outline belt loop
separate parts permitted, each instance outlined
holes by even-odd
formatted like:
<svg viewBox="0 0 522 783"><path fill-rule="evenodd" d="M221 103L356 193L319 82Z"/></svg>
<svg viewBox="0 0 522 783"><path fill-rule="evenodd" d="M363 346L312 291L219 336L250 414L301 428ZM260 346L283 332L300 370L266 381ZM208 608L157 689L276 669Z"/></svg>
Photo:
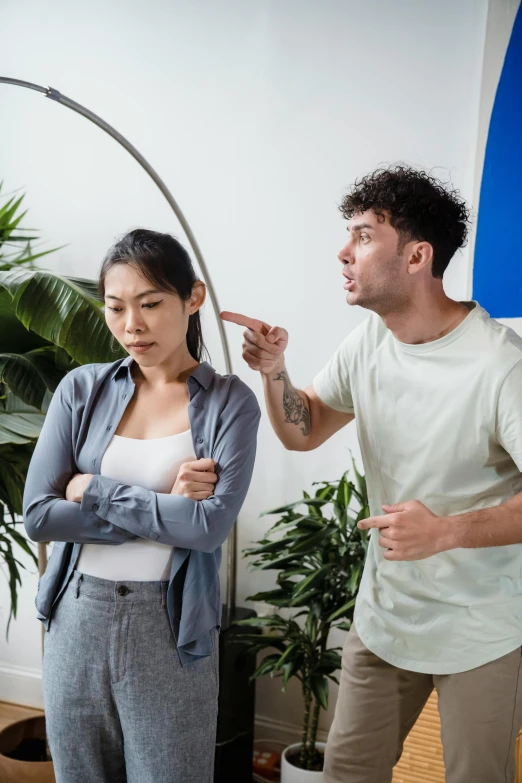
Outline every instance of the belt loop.
<svg viewBox="0 0 522 783"><path fill-rule="evenodd" d="M83 578L83 577L82 573L79 573L76 580L76 590L75 597L79 599L80 591L80 585Z"/></svg>

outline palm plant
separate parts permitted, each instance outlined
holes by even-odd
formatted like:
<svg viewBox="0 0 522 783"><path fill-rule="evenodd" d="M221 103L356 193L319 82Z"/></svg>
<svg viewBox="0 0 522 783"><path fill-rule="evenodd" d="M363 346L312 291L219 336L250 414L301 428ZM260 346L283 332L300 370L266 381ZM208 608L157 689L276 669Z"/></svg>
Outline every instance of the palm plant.
<svg viewBox="0 0 522 783"><path fill-rule="evenodd" d="M27 211L21 211L24 195L18 197L14 196L8 197L5 203L0 208L0 270L10 269L14 266L33 266L35 260L54 251L53 249L35 253L31 244L39 238L34 236L35 230L19 226ZM0 197L3 185L0 181Z"/></svg>
<svg viewBox="0 0 522 783"><path fill-rule="evenodd" d="M249 652L255 653L271 648L276 651L263 658L253 677L267 675L281 677L283 692L290 678L295 677L301 682L304 705L304 711L299 759L292 762L306 770L321 768L322 758L316 747L320 711L328 707L329 680L337 682L335 673L341 666L340 648L328 648L328 638L332 628L349 630L367 549L367 532L358 529L357 522L370 515L365 480L353 463L356 484L349 481L346 472L338 482L314 482L319 487L312 498L304 491L302 499L265 513L281 515L259 544L245 552L255 570L277 570L277 588L251 596L246 600L266 602L279 609L268 616L244 620L237 624L263 629L264 633L237 637L249 645Z"/></svg>
<svg viewBox="0 0 522 783"><path fill-rule="evenodd" d="M34 261L47 253L34 253L31 246L32 239L18 226L25 213L20 214L21 199L10 199L0 210L0 558L7 567L11 606L7 631L12 617L16 617L18 590L23 566L16 556L16 547L22 548L36 563L36 557L31 546L17 529L22 511L22 497L28 465L52 395L61 379L70 369L84 363L113 361L124 354L118 345L115 352L110 345L110 333L106 325L94 281L66 277L35 268ZM45 565L45 544L39 548L41 573ZM12 251L13 245L22 250Z"/></svg>

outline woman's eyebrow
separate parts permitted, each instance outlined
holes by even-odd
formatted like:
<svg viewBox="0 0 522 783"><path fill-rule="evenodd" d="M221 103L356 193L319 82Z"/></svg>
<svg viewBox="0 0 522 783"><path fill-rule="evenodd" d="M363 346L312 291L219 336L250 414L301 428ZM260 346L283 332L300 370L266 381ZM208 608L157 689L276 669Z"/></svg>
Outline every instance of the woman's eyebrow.
<svg viewBox="0 0 522 783"><path fill-rule="evenodd" d="M149 289L136 295L134 298L137 299L141 298L149 294L152 294L161 293L159 290L155 289ZM115 299L119 301L124 301L119 297L115 296L115 295L108 294L104 297L107 299Z"/></svg>

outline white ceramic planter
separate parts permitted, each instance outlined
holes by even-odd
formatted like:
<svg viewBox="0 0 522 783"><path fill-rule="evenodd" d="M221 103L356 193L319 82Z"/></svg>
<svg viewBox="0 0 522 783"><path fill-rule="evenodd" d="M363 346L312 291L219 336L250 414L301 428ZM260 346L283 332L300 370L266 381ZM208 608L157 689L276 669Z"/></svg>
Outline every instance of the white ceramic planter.
<svg viewBox="0 0 522 783"><path fill-rule="evenodd" d="M300 747L299 743L288 747L283 751L281 762L281 783L323 783L323 773L315 771L307 771L299 768L288 762L286 756L287 752L291 752ZM325 743L319 742L315 746L322 751L325 747Z"/></svg>

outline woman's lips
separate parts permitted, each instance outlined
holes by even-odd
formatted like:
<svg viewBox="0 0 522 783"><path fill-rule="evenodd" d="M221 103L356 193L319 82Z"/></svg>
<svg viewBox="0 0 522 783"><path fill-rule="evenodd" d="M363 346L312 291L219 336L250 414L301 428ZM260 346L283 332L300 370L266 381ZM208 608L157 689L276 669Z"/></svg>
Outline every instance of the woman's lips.
<svg viewBox="0 0 522 783"><path fill-rule="evenodd" d="M151 344L141 345L133 345L129 346L132 350L141 353L143 353L149 350L154 344L155 343L149 343Z"/></svg>

